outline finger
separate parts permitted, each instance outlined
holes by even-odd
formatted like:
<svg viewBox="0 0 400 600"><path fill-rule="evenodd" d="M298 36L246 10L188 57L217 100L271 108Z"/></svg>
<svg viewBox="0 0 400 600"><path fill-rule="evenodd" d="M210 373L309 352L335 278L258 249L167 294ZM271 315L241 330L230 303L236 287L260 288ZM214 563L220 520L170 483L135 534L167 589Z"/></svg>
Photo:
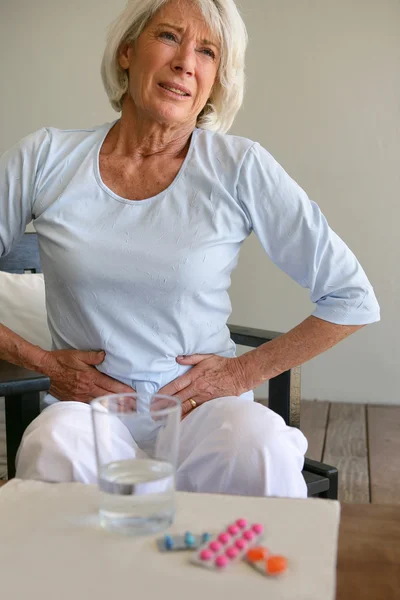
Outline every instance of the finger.
<svg viewBox="0 0 400 600"><path fill-rule="evenodd" d="M180 391L186 388L192 383L191 378L188 374L179 377L160 389L158 393L168 395L179 395Z"/></svg>
<svg viewBox="0 0 400 600"><path fill-rule="evenodd" d="M188 365L195 365L213 356L214 355L208 354L203 355L201 354L193 354L195 355L182 356L182 355L177 357L175 360L181 364Z"/></svg>
<svg viewBox="0 0 400 600"><path fill-rule="evenodd" d="M196 400L194 401L198 404L204 403L203 402L207 401L207 398L202 398L196 395L198 393L194 389L186 388L187 389L183 390L176 395L176 397L180 399L182 404L186 403L190 400ZM190 401L189 404L191 405Z"/></svg>
<svg viewBox="0 0 400 600"><path fill-rule="evenodd" d="M90 391L85 394L81 394L77 399L77 401L86 403L90 403L92 400L109 395L110 395L110 392L102 387L98 386L93 386Z"/></svg>
<svg viewBox="0 0 400 600"><path fill-rule="evenodd" d="M136 399L132 396L126 396L115 399L117 400L113 402L113 411L121 413L127 413L136 410ZM91 398L85 401L90 402L91 400L110 395L110 392L103 388L96 385L90 393Z"/></svg>
<svg viewBox="0 0 400 600"><path fill-rule="evenodd" d="M182 409L182 418L192 411L196 409L192 405L192 403L187 400L183 402L182 403L181 407Z"/></svg>
<svg viewBox="0 0 400 600"><path fill-rule="evenodd" d="M99 372L97 372L94 382L97 386L103 388L106 394L109 393L128 393L136 391L131 387L121 382Z"/></svg>
<svg viewBox="0 0 400 600"><path fill-rule="evenodd" d="M150 406L150 411L157 411L172 408L176 406L178 400L180 404L180 398L176 395L173 400L171 397L166 398L162 397L158 397L158 393L157 396L152 398Z"/></svg>
<svg viewBox="0 0 400 600"><path fill-rule="evenodd" d="M78 353L77 352L77 357L85 363L91 365L96 365L100 364L104 361L106 354L104 351L82 351Z"/></svg>

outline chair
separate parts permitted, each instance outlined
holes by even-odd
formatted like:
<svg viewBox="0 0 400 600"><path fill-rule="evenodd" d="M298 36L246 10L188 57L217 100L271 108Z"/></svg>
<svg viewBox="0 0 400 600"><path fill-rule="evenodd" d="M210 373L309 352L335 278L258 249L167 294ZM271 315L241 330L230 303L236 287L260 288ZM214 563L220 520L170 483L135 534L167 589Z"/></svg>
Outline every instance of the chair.
<svg viewBox="0 0 400 600"><path fill-rule="evenodd" d="M0 360L0 395L5 398L8 478L15 476L15 457L24 431L29 424L40 412L40 393L49 390L50 382L48 377ZM300 428L300 366L283 373L269 381L269 407L284 418L286 424ZM27 233L9 255L0 259L0 271L15 273L32 273L41 272L40 260L36 233ZM308 495L334 499L338 498L338 472L336 468L306 458L303 473L308 489ZM278 337L282 333L233 325L229 325L232 339L236 344L252 347L257 347Z"/></svg>

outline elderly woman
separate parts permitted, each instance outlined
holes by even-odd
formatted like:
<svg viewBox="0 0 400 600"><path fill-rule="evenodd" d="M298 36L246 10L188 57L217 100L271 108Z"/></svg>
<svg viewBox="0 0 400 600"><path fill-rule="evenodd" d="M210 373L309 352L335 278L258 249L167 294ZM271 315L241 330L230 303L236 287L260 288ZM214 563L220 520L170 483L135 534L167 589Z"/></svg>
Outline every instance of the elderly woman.
<svg viewBox="0 0 400 600"><path fill-rule="evenodd" d="M107 393L131 391L172 394L181 397L184 416L176 487L182 490L239 494L305 497L306 487L301 474L307 443L301 432L287 426L279 416L254 401L252 390L266 380L323 352L365 324L379 320L379 308L370 283L354 255L329 226L318 208L259 143L226 134L242 102L246 31L233 0L132 0L112 27L102 62L102 77L111 105L122 114L116 122L85 130L42 129L24 139L1 159L0 253L6 254L32 218L39 238L53 348L50 352L33 346L3 326L0 330L0 357L51 376L49 405L25 432L17 461L17 477L57 481L95 481L95 470L89 400ZM270 259L301 285L309 288L316 312L288 333L238 358L226 324L231 308L228 293L230 276L237 263L241 244L254 230Z"/></svg>

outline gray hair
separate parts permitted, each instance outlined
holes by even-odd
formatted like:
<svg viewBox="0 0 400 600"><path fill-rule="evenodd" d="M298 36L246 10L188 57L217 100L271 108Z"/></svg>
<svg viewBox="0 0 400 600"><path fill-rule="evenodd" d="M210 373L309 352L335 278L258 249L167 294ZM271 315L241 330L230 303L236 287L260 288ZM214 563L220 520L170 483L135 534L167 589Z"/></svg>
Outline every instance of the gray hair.
<svg viewBox="0 0 400 600"><path fill-rule="evenodd" d="M244 89L244 62L247 43L247 32L234 0L192 0L200 9L211 32L218 37L221 44L221 56L217 79L210 98L197 119L196 127L224 133L229 129L243 101ZM125 9L111 26L101 65L101 75L105 89L112 107L119 113L122 107L122 100L128 89L128 76L119 64L118 57L121 46L125 43L134 43L149 21L154 15L169 0L129 0Z"/></svg>

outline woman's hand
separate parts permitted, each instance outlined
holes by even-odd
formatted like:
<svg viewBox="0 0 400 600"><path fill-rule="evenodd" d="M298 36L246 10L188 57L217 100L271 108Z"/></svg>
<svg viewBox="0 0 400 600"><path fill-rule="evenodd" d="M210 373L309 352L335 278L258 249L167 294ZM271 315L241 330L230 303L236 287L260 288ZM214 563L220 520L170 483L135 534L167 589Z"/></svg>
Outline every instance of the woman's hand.
<svg viewBox="0 0 400 600"><path fill-rule="evenodd" d="M179 397L182 401L182 419L193 409L190 399L194 400L199 405L215 398L230 396L237 396L248 390L245 373L239 358L226 358L215 355L196 355L176 358L177 362L182 365L193 365L193 368L183 375L174 380L159 390L159 393Z"/></svg>
<svg viewBox="0 0 400 600"><path fill-rule="evenodd" d="M113 393L127 393L135 391L130 387L98 371L94 366L101 364L105 357L105 351L56 350L45 353L43 362L40 366L41 372L49 376L51 381L50 393L60 400L72 400L87 403L97 397Z"/></svg>

